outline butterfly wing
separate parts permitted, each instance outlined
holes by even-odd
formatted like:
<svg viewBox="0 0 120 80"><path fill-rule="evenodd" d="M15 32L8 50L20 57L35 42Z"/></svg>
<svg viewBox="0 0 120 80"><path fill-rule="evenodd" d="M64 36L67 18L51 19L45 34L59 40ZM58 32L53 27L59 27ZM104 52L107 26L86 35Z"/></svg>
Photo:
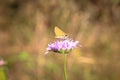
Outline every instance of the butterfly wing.
<svg viewBox="0 0 120 80"><path fill-rule="evenodd" d="M55 29L55 36L56 34L55 38L66 38L64 37L69 36L59 28L56 26Z"/></svg>

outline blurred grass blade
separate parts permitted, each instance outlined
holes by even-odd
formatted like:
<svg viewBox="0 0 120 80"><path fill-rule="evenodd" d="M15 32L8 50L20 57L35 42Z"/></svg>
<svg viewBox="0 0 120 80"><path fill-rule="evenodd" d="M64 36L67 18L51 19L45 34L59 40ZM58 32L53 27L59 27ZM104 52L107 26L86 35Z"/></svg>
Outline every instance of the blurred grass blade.
<svg viewBox="0 0 120 80"><path fill-rule="evenodd" d="M5 71L3 67L0 67L0 80L7 80L6 72Z"/></svg>

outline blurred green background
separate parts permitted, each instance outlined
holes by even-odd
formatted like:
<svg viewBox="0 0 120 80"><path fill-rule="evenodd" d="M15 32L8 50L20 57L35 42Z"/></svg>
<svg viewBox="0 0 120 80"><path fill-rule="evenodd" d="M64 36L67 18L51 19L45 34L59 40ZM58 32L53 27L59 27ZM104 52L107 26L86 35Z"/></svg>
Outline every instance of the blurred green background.
<svg viewBox="0 0 120 80"><path fill-rule="evenodd" d="M0 2L0 58L4 59L6 65L0 67L0 80L57 80L64 80L63 71L63 56L59 54L51 53L44 55L47 46L50 42L54 41L54 28L56 25L68 34L72 38L76 40L80 41L83 47L82 48L78 48L72 51L68 56L67 67L67 71L69 80L120 80L120 23L120 0L4 0Z"/></svg>

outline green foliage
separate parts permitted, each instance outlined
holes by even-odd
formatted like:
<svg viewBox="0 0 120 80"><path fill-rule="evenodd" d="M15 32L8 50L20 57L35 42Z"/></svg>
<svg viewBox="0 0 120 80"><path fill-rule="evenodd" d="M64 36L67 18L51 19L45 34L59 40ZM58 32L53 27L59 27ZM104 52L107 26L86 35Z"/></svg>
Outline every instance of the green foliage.
<svg viewBox="0 0 120 80"><path fill-rule="evenodd" d="M18 56L19 60L24 61L29 60L30 59L30 55L26 52L25 51L21 52Z"/></svg>
<svg viewBox="0 0 120 80"><path fill-rule="evenodd" d="M7 74L5 70L5 67L1 67L0 65L0 80L7 80Z"/></svg>

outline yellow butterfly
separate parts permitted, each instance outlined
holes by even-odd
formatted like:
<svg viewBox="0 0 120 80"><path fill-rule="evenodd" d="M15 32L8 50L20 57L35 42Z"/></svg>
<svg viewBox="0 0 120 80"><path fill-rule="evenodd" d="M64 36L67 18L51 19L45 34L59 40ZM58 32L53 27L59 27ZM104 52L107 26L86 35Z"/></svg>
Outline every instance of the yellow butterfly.
<svg viewBox="0 0 120 80"><path fill-rule="evenodd" d="M56 26L55 27L55 31L54 29L55 34L55 38L64 39L68 38L68 35L59 28Z"/></svg>

